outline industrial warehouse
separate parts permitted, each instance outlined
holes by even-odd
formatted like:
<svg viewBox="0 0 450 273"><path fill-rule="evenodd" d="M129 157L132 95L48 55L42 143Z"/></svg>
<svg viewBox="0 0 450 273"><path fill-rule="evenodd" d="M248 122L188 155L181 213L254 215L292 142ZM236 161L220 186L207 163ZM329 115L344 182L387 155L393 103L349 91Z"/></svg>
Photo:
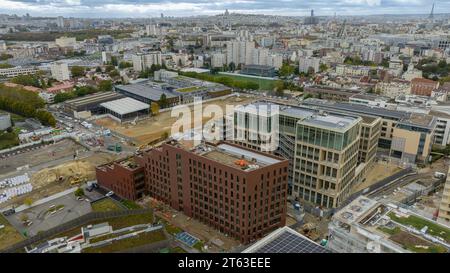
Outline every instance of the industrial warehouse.
<svg viewBox="0 0 450 273"><path fill-rule="evenodd" d="M148 116L149 112L149 105L147 104L131 98L122 98L122 99L106 102L99 105L104 108L104 113L109 115L113 118L121 122L127 120L133 119L142 116Z"/></svg>

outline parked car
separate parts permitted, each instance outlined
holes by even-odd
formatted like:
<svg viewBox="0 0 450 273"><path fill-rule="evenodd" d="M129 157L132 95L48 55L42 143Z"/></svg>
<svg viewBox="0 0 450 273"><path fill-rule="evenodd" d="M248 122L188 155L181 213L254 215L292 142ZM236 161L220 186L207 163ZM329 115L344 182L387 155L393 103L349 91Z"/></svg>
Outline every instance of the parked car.
<svg viewBox="0 0 450 273"><path fill-rule="evenodd" d="M4 217L5 216L9 216L15 213L15 209L9 209L3 212Z"/></svg>
<svg viewBox="0 0 450 273"><path fill-rule="evenodd" d="M105 196L109 197L115 194L113 193L115 192L111 191L107 193L106 192Z"/></svg>

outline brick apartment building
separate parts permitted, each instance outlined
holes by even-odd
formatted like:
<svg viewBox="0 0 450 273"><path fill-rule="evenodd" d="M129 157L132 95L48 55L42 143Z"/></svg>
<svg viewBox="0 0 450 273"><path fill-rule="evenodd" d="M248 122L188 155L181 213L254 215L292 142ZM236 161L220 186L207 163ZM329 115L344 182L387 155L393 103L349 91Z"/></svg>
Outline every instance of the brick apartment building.
<svg viewBox="0 0 450 273"><path fill-rule="evenodd" d="M97 178L101 181L110 181L109 184L98 182L109 189L123 189L125 194L130 194L125 189L132 189L131 177L140 171L144 170L146 190L152 197L164 202L179 211L241 241L241 243L246 244L261 238L268 233L285 225L288 181L288 160L267 154L250 150L233 144L222 142L216 144L206 143L194 147L190 141L180 141L170 140L159 147L148 150L136 156L135 161L140 163L141 167L134 170L125 168L119 163L113 164L114 168L102 166L97 168ZM123 195L115 191L119 195L127 198L132 195ZM123 174L124 170L128 175Z"/></svg>
<svg viewBox="0 0 450 273"><path fill-rule="evenodd" d="M135 158L129 158L102 165L96 168L96 175L98 184L103 187L113 191L119 196L126 199L136 200L142 197L146 190L145 184L144 169Z"/></svg>
<svg viewBox="0 0 450 273"><path fill-rule="evenodd" d="M439 86L439 82L427 79L421 78L416 78L412 80L411 81L411 94L425 96L431 96L433 90L437 89Z"/></svg>

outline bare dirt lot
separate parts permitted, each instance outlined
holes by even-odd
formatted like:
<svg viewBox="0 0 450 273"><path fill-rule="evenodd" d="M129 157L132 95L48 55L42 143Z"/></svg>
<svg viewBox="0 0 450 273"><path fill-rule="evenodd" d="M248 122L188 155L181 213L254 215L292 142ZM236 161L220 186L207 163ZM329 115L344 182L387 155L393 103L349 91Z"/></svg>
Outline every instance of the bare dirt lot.
<svg viewBox="0 0 450 273"><path fill-rule="evenodd" d="M54 167L45 168L31 175L31 183L33 186L33 191L26 195L19 196L1 204L1 207L6 207L14 204L14 205L18 206L22 205L27 198L35 201L62 191L75 186L70 184L71 179L77 177L82 181L95 179L95 167L99 165L104 164L113 160L118 156L112 154L101 152L99 152L82 159L61 164ZM60 176L64 177L62 181L58 181Z"/></svg>
<svg viewBox="0 0 450 273"><path fill-rule="evenodd" d="M24 151L21 153L16 155L12 155L4 159L0 159L0 175L8 173L16 170L16 168L26 166L24 165L35 166L47 162L60 159L69 156L73 156L76 151L82 151L86 150L85 148L71 140L62 140L62 141L43 147L38 148L34 150Z"/></svg>
<svg viewBox="0 0 450 273"><path fill-rule="evenodd" d="M96 124L107 128L118 133L134 139L138 145L147 144L160 138L164 132L170 133L172 125L177 121L177 117L171 117L171 111L161 112L159 115L140 121L135 125L125 124L121 124L109 118L97 119ZM219 99L203 104L203 109L209 105L219 105L225 113L225 105L241 105L249 103L253 101L254 97L239 96L241 97L231 97L223 99ZM211 119L209 118L203 118L203 124ZM190 108L193 109L192 105Z"/></svg>
<svg viewBox="0 0 450 273"><path fill-rule="evenodd" d="M399 166L391 165L385 162L379 161L381 162L375 162L371 169L367 172L365 181L364 182L357 185L353 190L353 192L356 192L364 189L387 177L388 177L402 170Z"/></svg>

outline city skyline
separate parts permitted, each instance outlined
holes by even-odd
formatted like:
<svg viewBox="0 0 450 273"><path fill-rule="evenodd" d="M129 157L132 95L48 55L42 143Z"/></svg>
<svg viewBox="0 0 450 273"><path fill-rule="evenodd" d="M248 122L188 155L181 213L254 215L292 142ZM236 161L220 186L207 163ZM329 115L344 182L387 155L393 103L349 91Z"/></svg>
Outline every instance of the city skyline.
<svg viewBox="0 0 450 273"><path fill-rule="evenodd" d="M308 16L313 8L317 16L334 16L335 14L345 16L358 15L409 14L429 14L435 2L434 14L438 14L450 9L450 1L446 0L437 1L419 0L408 1L404 0L325 0L303 1L284 0L275 2L264 0L231 0L209 1L199 0L195 1L177 0L170 1L160 0L116 0L96 1L74 0L0 0L0 13L37 16L58 16L88 18L127 18L131 17L140 18L146 17L157 18L162 13L166 16L173 16L177 17L211 15L221 14L227 9L233 13L240 13L288 16Z"/></svg>

